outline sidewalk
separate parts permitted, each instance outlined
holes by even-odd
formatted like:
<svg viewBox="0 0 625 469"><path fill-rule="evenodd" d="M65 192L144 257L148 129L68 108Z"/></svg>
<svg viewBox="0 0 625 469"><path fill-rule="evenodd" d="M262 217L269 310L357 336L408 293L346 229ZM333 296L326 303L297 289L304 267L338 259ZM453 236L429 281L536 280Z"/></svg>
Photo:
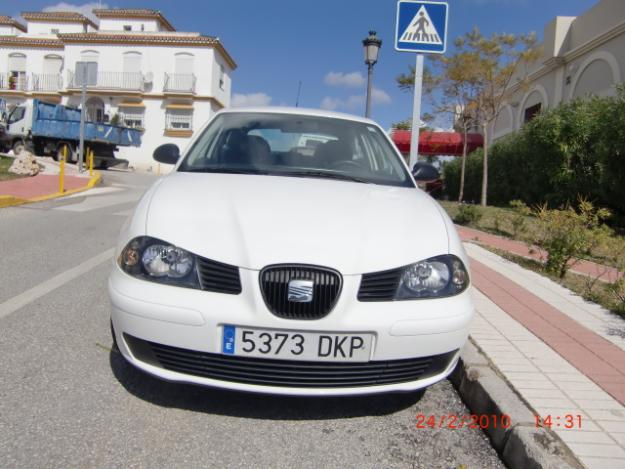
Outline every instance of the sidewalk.
<svg viewBox="0 0 625 469"><path fill-rule="evenodd" d="M509 252L524 257L540 261L546 259L546 252L537 246L531 251L525 243L481 231L476 229L470 228L464 226L456 225L459 235L463 241L472 241ZM571 271L579 274L597 277L601 280L610 282L616 280L618 273L616 269L589 261L583 260L579 260L570 269Z"/></svg>
<svg viewBox="0 0 625 469"><path fill-rule="evenodd" d="M585 301L553 281L506 260L472 243L464 243L470 257L476 314L471 333L472 340L521 397L542 420L551 415L552 429L565 443L579 460L588 468L625 468L625 320L594 304ZM472 239L475 233L461 228L461 237ZM480 241L485 242L485 234L478 232ZM564 428L570 420L574 428Z"/></svg>
<svg viewBox="0 0 625 469"><path fill-rule="evenodd" d="M37 157L37 162L45 167L37 176L14 179L0 182L0 207L44 200L71 194L91 188L99 182L100 176L98 172L91 178L87 172L80 174L76 166L65 165L64 194L59 194L59 164L48 158Z"/></svg>

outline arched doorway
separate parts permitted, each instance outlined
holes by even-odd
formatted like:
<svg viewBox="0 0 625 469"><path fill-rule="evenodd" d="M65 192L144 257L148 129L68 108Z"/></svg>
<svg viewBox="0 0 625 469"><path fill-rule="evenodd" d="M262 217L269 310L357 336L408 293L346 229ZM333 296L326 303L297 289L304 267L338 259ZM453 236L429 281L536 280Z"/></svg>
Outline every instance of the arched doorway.
<svg viewBox="0 0 625 469"><path fill-rule="evenodd" d="M90 97L86 102L86 120L93 122L104 122L104 114L105 106L103 100L97 97Z"/></svg>

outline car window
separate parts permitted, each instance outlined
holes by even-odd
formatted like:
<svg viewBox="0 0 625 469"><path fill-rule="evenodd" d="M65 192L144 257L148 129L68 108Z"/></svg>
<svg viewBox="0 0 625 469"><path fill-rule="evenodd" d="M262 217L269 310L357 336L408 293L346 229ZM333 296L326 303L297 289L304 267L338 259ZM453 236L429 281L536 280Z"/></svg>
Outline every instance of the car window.
<svg viewBox="0 0 625 469"><path fill-rule="evenodd" d="M217 116L198 138L179 167L178 171L209 172L231 172L253 174L266 174L278 176L325 177L377 184L414 187L411 179L397 154L380 129L374 125L344 119L276 113L224 113Z"/></svg>
<svg viewBox="0 0 625 469"><path fill-rule="evenodd" d="M8 120L8 124L10 124L19 121L24 117L25 113L25 108L20 106L19 106L15 108L14 109L11 113Z"/></svg>

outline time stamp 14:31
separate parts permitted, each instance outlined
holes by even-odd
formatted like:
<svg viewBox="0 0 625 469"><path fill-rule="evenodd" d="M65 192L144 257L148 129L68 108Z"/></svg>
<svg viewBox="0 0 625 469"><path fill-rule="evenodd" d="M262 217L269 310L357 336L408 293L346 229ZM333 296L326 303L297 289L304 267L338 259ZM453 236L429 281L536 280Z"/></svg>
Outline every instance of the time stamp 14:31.
<svg viewBox="0 0 625 469"><path fill-rule="evenodd" d="M467 427L471 429L476 428L486 429L489 428L510 428L512 424L511 418L506 414L474 414L458 415L454 414L444 415L434 415L416 414L416 428L442 428L459 429ZM554 415L550 414L541 416L536 414L534 418L535 427L540 427L570 429L582 429L582 415L576 414L572 414Z"/></svg>

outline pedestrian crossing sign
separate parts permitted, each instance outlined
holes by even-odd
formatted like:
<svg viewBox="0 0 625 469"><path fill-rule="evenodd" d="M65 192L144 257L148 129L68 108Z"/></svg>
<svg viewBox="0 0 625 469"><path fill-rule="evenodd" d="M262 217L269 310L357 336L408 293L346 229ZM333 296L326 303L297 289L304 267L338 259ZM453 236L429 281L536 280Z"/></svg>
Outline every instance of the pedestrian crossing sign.
<svg viewBox="0 0 625 469"><path fill-rule="evenodd" d="M444 53L446 49L447 21L448 17L448 4L443 2L418 1L410 0L400 0L397 5L397 13L395 43L395 50L421 53L440 54Z"/></svg>

